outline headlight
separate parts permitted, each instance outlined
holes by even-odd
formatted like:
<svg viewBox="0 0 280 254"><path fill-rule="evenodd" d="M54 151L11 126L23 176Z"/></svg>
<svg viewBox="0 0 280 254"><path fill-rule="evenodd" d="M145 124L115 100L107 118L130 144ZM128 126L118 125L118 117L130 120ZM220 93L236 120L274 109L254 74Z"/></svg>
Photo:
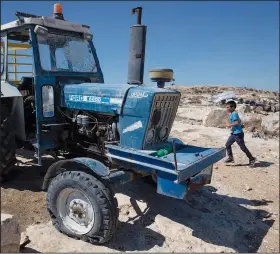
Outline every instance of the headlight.
<svg viewBox="0 0 280 254"><path fill-rule="evenodd" d="M148 143L152 142L153 139L155 135L155 130L154 129L150 129L147 134L146 141Z"/></svg>
<svg viewBox="0 0 280 254"><path fill-rule="evenodd" d="M154 126L158 125L159 121L160 123L161 115L161 111L159 110L155 110L153 113L151 121L152 125Z"/></svg>
<svg viewBox="0 0 280 254"><path fill-rule="evenodd" d="M168 134L168 129L169 131L168 127L162 127L159 134L159 138L162 140L166 139Z"/></svg>

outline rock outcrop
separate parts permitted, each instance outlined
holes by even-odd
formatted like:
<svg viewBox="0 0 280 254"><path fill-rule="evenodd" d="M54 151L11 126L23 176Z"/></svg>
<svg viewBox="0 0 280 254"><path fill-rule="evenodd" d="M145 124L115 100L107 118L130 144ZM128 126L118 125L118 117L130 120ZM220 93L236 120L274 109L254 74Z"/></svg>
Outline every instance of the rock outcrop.
<svg viewBox="0 0 280 254"><path fill-rule="evenodd" d="M203 121L203 125L207 127L212 127L225 128L225 125L227 117L228 117L226 111L223 109L214 109L210 111L204 119Z"/></svg>
<svg viewBox="0 0 280 254"><path fill-rule="evenodd" d="M20 232L19 225L15 217L9 214L5 214L1 213L1 253L16 253L20 251L20 239L21 237Z"/></svg>

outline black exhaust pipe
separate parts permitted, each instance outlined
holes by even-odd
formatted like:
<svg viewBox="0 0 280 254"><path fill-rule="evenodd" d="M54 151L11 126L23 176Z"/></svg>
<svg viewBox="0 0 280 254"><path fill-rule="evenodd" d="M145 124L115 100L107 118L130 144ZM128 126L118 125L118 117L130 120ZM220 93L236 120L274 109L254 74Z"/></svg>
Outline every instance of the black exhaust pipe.
<svg viewBox="0 0 280 254"><path fill-rule="evenodd" d="M146 39L146 26L141 24L142 16L142 7L132 8L132 14L138 13L137 14L137 24L130 27L131 31L130 38L130 48L129 52L128 73L128 79L127 83L130 84L139 84L139 85L143 84L144 68L145 53Z"/></svg>

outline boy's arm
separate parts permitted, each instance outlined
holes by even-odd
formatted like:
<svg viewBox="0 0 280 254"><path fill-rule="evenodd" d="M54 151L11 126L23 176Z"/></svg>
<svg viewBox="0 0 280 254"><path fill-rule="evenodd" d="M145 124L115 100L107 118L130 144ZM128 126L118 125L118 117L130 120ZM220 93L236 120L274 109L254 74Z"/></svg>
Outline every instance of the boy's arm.
<svg viewBox="0 0 280 254"><path fill-rule="evenodd" d="M230 125L233 126L237 126L239 124L238 120L236 120Z"/></svg>
<svg viewBox="0 0 280 254"><path fill-rule="evenodd" d="M231 126L231 125L228 120L227 118L226 120L226 124L225 122L226 126L226 127L230 128Z"/></svg>
<svg viewBox="0 0 280 254"><path fill-rule="evenodd" d="M225 116L226 121L225 119L225 123L226 127L230 128L231 126L230 122L229 121L229 117L227 113Z"/></svg>

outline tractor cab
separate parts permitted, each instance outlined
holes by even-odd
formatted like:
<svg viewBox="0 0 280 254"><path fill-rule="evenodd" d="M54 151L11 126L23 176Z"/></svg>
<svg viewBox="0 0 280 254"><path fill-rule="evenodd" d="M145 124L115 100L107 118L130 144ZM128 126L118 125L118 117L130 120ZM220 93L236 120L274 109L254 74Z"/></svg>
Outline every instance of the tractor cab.
<svg viewBox="0 0 280 254"><path fill-rule="evenodd" d="M103 82L103 76L100 68L95 49L92 43L92 35L89 31L89 26L85 25L75 24L64 20L61 5L56 4L54 10L54 17L38 16L19 12L15 13L19 20L1 25L1 63L3 70L1 74L2 78L9 81L18 84L20 79L14 79L18 77L17 73L24 77L31 73L24 70L16 72L11 70L9 67L4 68L6 63L9 65L14 63L14 66L32 66L32 77L37 75L44 76L65 76L96 77L92 80ZM20 63L19 58L23 57L32 57L29 62L24 62ZM28 54L22 53L23 50L28 51ZM18 54L14 53L19 50ZM9 50L10 52L6 55Z"/></svg>
<svg viewBox="0 0 280 254"><path fill-rule="evenodd" d="M54 10L53 17L39 16L20 12L16 12L17 20L1 26L1 96L6 97L12 85L21 93L22 97L13 104L19 104L19 100L23 100L24 107L24 120L21 116L16 132L21 134L17 134L17 138L21 140L32 140L33 145L38 148L42 144L44 124L54 124L60 121L55 114L56 106L60 104L60 95L58 87L65 83L69 84L73 83L77 84L82 83L104 83L103 76L92 40L92 35L89 31L89 26L85 25L77 24L66 21L62 13L62 8L60 4L54 4ZM46 141L46 149L55 146Z"/></svg>

